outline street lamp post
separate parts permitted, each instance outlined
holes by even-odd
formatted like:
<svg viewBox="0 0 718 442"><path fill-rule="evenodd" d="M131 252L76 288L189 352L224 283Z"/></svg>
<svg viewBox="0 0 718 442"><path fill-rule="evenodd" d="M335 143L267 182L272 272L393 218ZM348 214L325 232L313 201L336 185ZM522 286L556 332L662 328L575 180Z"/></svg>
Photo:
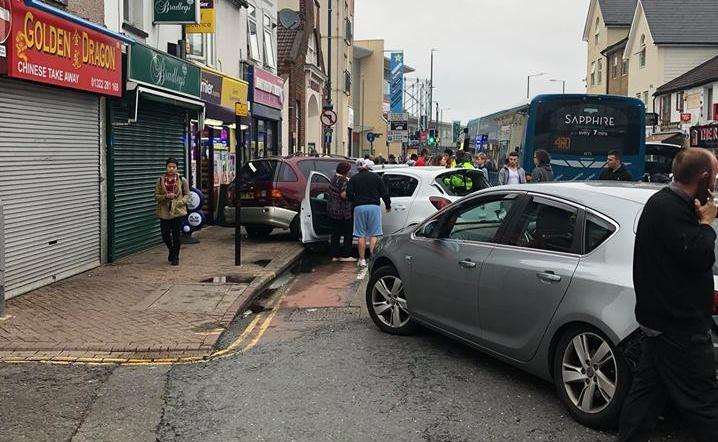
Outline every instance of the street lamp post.
<svg viewBox="0 0 718 442"><path fill-rule="evenodd" d="M558 79L551 79L548 81L553 82L561 82L562 84L562 94L565 94L566 92L566 80Z"/></svg>
<svg viewBox="0 0 718 442"><path fill-rule="evenodd" d="M429 94L428 118L427 125L430 129L432 117L431 117L433 106L433 91L434 87L433 80L434 53L439 50L432 48L430 52L431 52L430 57L430 71Z"/></svg>
<svg viewBox="0 0 718 442"><path fill-rule="evenodd" d="M546 75L545 71L541 73L529 75L527 77L527 99L530 99L530 86L531 78Z"/></svg>

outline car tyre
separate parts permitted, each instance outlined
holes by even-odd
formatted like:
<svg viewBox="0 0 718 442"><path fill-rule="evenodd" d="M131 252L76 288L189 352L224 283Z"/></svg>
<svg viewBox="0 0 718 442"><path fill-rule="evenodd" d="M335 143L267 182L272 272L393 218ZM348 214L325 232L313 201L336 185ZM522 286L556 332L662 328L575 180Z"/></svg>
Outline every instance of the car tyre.
<svg viewBox="0 0 718 442"><path fill-rule="evenodd" d="M563 404L574 419L585 426L600 430L609 430L617 427L621 409L631 385L632 375L624 355L603 333L589 326L579 326L566 331L557 342L554 354L553 374L557 393Z"/></svg>
<svg viewBox="0 0 718 442"><path fill-rule="evenodd" d="M396 269L392 266L383 266L372 272L366 291L366 303L368 311L373 321L378 328L387 333L397 335L410 335L416 332L417 326L407 308L407 300L404 285Z"/></svg>
<svg viewBox="0 0 718 442"><path fill-rule="evenodd" d="M245 228L247 232L248 237L252 239L265 239L269 237L273 230L273 228L268 226L246 226Z"/></svg>

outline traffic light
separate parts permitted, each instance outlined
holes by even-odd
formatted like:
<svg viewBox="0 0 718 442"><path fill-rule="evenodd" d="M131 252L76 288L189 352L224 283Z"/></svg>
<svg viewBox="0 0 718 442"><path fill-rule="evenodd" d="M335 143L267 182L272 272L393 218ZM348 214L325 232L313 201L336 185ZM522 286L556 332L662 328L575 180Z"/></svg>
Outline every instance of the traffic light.
<svg viewBox="0 0 718 442"><path fill-rule="evenodd" d="M431 129L429 130L428 145L433 146L435 146L437 142L436 135L436 131L435 129Z"/></svg>

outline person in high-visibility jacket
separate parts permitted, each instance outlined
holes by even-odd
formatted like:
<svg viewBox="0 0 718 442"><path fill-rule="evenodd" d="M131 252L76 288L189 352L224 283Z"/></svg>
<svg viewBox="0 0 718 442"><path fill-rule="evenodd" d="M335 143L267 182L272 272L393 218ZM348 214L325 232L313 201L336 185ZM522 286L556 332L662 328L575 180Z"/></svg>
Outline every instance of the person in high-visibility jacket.
<svg viewBox="0 0 718 442"><path fill-rule="evenodd" d="M460 195L465 195L472 192L474 189L474 180L466 172L457 172L445 178L444 179L444 184L452 189L452 191ZM470 155L463 151L458 151L456 158L456 167L462 169L476 170L472 163Z"/></svg>

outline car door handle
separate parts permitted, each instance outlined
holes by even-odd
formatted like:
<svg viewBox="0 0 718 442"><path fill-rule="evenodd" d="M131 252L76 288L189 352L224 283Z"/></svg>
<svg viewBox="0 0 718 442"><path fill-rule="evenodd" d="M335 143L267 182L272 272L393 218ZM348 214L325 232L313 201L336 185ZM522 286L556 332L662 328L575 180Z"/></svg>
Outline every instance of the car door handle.
<svg viewBox="0 0 718 442"><path fill-rule="evenodd" d="M407 255L406 254L405 259L407 262L411 262L413 259L413 257L409 255Z"/></svg>
<svg viewBox="0 0 718 442"><path fill-rule="evenodd" d="M461 267L468 268L474 268L476 267L476 263L469 259L465 259L467 260L460 261L459 264Z"/></svg>
<svg viewBox="0 0 718 442"><path fill-rule="evenodd" d="M540 280L551 283L552 282L560 282L562 278L560 277L562 276L557 275L552 271L545 271L547 272L543 272L537 273L537 276Z"/></svg>

